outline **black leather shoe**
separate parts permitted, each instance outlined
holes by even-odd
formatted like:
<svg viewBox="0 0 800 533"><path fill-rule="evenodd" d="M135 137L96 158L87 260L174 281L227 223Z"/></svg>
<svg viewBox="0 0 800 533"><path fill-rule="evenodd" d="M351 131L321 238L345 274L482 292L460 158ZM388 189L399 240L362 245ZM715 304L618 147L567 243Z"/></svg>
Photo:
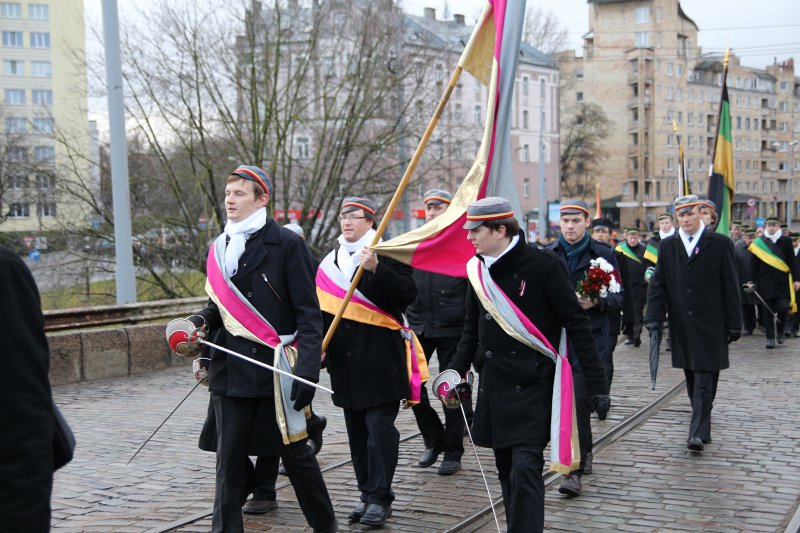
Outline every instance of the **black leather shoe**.
<svg viewBox="0 0 800 533"><path fill-rule="evenodd" d="M639 339L635 339L632 344L633 344L634 347L640 347L641 345L641 340Z"/></svg>
<svg viewBox="0 0 800 533"><path fill-rule="evenodd" d="M242 508L242 512L246 514L264 514L278 507L277 501L273 499L270 500L253 498L245 503L245 504Z"/></svg>
<svg viewBox="0 0 800 533"><path fill-rule="evenodd" d="M455 473L461 469L461 463L459 459L444 459L437 469L437 473L440 475L451 475Z"/></svg>
<svg viewBox="0 0 800 533"><path fill-rule="evenodd" d="M745 330L742 334L742 336L751 336L753 334L753 330Z"/></svg>
<svg viewBox="0 0 800 533"><path fill-rule="evenodd" d="M703 444L707 444L712 443L712 439L710 436L706 438L702 438L701 440Z"/></svg>
<svg viewBox="0 0 800 533"><path fill-rule="evenodd" d="M568 474L558 488L559 493L572 497L576 497L580 496L582 489L581 477L574 474Z"/></svg>
<svg viewBox="0 0 800 533"><path fill-rule="evenodd" d="M775 340L776 339L767 339L766 349L774 349L776 345Z"/></svg>
<svg viewBox="0 0 800 533"><path fill-rule="evenodd" d="M442 451L440 448L431 447L426 449L420 457L418 463L419 467L425 468L429 467L435 463Z"/></svg>
<svg viewBox="0 0 800 533"><path fill-rule="evenodd" d="M704 447L703 441L697 437L693 437L687 440L687 445L688 449L694 451L703 451Z"/></svg>
<svg viewBox="0 0 800 533"><path fill-rule="evenodd" d="M796 338L800 338L800 331L796 332L794 332L792 333L792 337Z"/></svg>
<svg viewBox="0 0 800 533"><path fill-rule="evenodd" d="M781 345L784 344L785 338L786 337L780 336L777 339L777 343Z"/></svg>
<svg viewBox="0 0 800 533"><path fill-rule="evenodd" d="M392 511L391 505L372 504L367 505L366 511L360 520L360 524L375 527L381 526L391 517Z"/></svg>
<svg viewBox="0 0 800 533"><path fill-rule="evenodd" d="M314 415L309 421L307 428L309 442L311 445L314 455L318 455L323 443L323 432L327 425L327 417Z"/></svg>
<svg viewBox="0 0 800 533"><path fill-rule="evenodd" d="M359 522L365 513L366 508L367 504L364 502L360 502L348 515L349 521L354 522Z"/></svg>

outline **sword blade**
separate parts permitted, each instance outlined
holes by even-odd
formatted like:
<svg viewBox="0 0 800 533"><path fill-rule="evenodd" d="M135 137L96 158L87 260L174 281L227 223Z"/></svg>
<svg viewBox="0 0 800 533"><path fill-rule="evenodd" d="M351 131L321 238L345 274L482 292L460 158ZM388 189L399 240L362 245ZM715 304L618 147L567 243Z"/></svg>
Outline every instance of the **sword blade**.
<svg viewBox="0 0 800 533"><path fill-rule="evenodd" d="M170 418L200 384L199 380L170 413L142 444L124 466L125 469L133 460L143 448L153 437Z"/></svg>
<svg viewBox="0 0 800 533"><path fill-rule="evenodd" d="M214 348L235 357L266 369L280 374L313 387L324 391L333 394L333 391L323 386L300 377L257 360L251 358L211 342L201 339L198 342Z"/></svg>
<svg viewBox="0 0 800 533"><path fill-rule="evenodd" d="M498 533L502 533L492 497L485 474L480 461L475 444L474 443L468 421L464 410L463 403L459 403L459 405L468 435L469 440L471 445L479 467L487 493Z"/></svg>

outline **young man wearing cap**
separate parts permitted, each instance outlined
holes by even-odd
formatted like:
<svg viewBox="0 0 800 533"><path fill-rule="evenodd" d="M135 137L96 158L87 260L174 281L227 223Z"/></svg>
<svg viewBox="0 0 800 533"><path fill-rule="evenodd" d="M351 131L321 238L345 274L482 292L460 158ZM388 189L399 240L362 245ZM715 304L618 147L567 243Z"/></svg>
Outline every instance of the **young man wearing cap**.
<svg viewBox="0 0 800 533"><path fill-rule="evenodd" d="M608 316L609 324L609 330L605 356L601 356L606 374L608 384L610 389L612 383L614 370L613 356L615 351L619 334L621 330L621 309L609 310ZM594 219L591 223L591 234L592 238L599 243L606 244L613 249L611 242L611 229L613 225L611 221L607 219ZM624 271L624 265L619 264L620 270L620 274L623 284L626 283L627 275ZM629 291L628 287L623 285L623 289L625 294Z"/></svg>
<svg viewBox="0 0 800 533"><path fill-rule="evenodd" d="M676 199L674 205L680 228L678 234L666 238L660 243L658 263L649 284L645 323L648 330L656 329L664 320L668 306L672 367L684 369L688 394L692 407L692 412L687 444L689 450L700 451L711 441L711 412L720 371L729 367L728 344L739 338L741 327L741 306L739 285L732 241L725 236L709 230L702 221L698 196L690 195Z"/></svg>
<svg viewBox="0 0 800 533"><path fill-rule="evenodd" d="M639 347L641 343L642 318L646 296L647 287L645 277L646 270L654 264L645 258L646 247L641 244L639 230L635 228L627 228L625 232L625 239L616 246L615 250L617 260L623 273L625 293L623 324L623 330L628 337L625 344Z"/></svg>
<svg viewBox="0 0 800 533"><path fill-rule="evenodd" d="M752 334L757 324L757 315L756 298L752 291L746 290L746 285L752 278L751 272L752 254L747 249L756 237L756 230L752 228L744 228L742 232L742 239L734 244L734 251L738 268L740 288L740 293L742 304L743 327L742 336L748 336Z"/></svg>
<svg viewBox="0 0 800 533"><path fill-rule="evenodd" d="M417 299L408 307L407 314L409 325L415 332L423 348L428 361L436 350L440 370L447 368L455 352L463 324L465 299L467 284L465 279L414 269L414 278L417 288ZM445 424L430 403L425 387L422 387L420 402L412 408L426 448L417 464L424 468L431 466L443 452L443 460L437 470L439 475L450 475L460 470L463 452L464 421L459 409L444 409ZM426 192L424 198L426 223L444 213L453 197L448 191L433 189Z"/></svg>
<svg viewBox="0 0 800 533"><path fill-rule="evenodd" d="M352 197L344 199L338 214L342 233L338 239L339 246L324 258L317 272L317 289L327 331L360 264L365 272L326 350L326 363L334 392L333 403L343 409L353 465L360 494L360 502L348 515L349 520L371 527L381 527L391 515L394 496L392 482L399 455L399 433L395 425L401 400L418 400L420 382L427 379L427 369L413 373L417 360L406 358L415 339L411 330L403 326L405 309L414 300L416 293L411 267L389 258L380 258L368 248L374 238L377 206L373 201L365 198Z"/></svg>
<svg viewBox="0 0 800 533"><path fill-rule="evenodd" d="M749 286L754 287L763 300L761 310L762 326L764 327L767 340L766 349L775 349L776 342L783 345L787 313L797 311L795 293L800 287L800 271L790 238L782 235L779 219L770 217L765 220L766 225L764 234L753 241L748 248L752 255ZM777 329L776 327L773 313L777 313Z"/></svg>
<svg viewBox="0 0 800 533"><path fill-rule="evenodd" d="M556 364L525 336L533 329L527 326L520 333L520 313L554 347L559 346L562 327L570 341L570 360L580 360L585 376L587 391L601 403L607 400L607 385L587 317L575 295L574 285L560 261L541 247L526 244L509 202L500 197L488 197L467 206L467 221L464 226L477 254L468 264L470 286L466 300L466 316L455 358L449 367L464 376L472 364L480 376L472 433L475 445L493 448L505 506L509 533L542 532L544 523L543 451L549 440ZM497 300L487 299L487 291L503 299Z"/></svg>
<svg viewBox="0 0 800 533"><path fill-rule="evenodd" d="M743 234L743 226L741 221L736 220L731 223L730 230L730 237L735 244L742 240Z"/></svg>
<svg viewBox="0 0 800 533"><path fill-rule="evenodd" d="M556 254L567 268L573 288L584 279L590 266L590 261L602 257L619 272L619 268L613 252L609 247L591 239L587 231L589 224L589 210L585 201L574 199L568 199L561 202L560 211L560 223L561 237L546 248ZM576 359L570 348L570 362L573 366L577 421L580 440L581 464L579 468L568 475L559 487L559 492L574 497L580 495L582 490L582 475L592 473L592 439L590 417L593 407L586 385L586 377L583 372L583 361ZM603 359L609 352L608 345L610 337L609 314L622 308L624 297L624 290L597 301L579 298L579 303L589 317L596 349L603 367L607 362ZM608 410L608 405L601 405L602 409L597 409L600 420L604 419Z"/></svg>
<svg viewBox="0 0 800 533"><path fill-rule="evenodd" d="M322 320L316 295L310 254L300 238L267 216L266 206L272 193L272 181L260 167L242 165L228 177L225 189L225 208L228 219L224 232L213 244L209 253L207 291L211 299L207 307L188 319L196 325L216 334L216 343L261 362L274 365L276 350L295 355L294 374L313 382L318 381L322 335ZM246 496L248 449L256 429L260 429L278 451L307 521L315 532L331 532L337 529L336 519L321 471L311 448L307 445L304 410L312 402L315 388L294 380L282 382L281 387L291 387L289 398L275 392L273 373L211 348L208 381L217 429L217 470L212 532L243 532L242 505ZM276 407L284 413L281 422L276 419ZM289 346L296 342L296 351Z"/></svg>
<svg viewBox="0 0 800 533"><path fill-rule="evenodd" d="M699 200L701 217L704 224L710 231L715 231L718 220L717 206L711 199L704 198Z"/></svg>

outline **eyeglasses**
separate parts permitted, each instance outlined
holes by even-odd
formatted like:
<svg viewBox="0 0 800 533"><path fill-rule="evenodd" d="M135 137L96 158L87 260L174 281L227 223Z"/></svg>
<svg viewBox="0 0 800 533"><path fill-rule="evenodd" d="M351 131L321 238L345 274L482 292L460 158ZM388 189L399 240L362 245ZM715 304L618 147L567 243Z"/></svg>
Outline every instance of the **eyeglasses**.
<svg viewBox="0 0 800 533"><path fill-rule="evenodd" d="M354 221L364 219L368 217L364 216L360 216L344 215L340 215L337 217L339 222L348 221Z"/></svg>

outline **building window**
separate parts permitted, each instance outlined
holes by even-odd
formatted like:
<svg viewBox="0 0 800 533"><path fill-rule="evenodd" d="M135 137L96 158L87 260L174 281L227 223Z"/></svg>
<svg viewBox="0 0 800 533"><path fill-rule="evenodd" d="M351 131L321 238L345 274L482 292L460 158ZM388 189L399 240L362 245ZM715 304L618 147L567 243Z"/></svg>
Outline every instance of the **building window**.
<svg viewBox="0 0 800 533"><path fill-rule="evenodd" d="M666 71L667 76L672 77L674 73L674 67L673 63L667 63L667 73Z"/></svg>
<svg viewBox="0 0 800 533"><path fill-rule="evenodd" d="M51 146L39 146L34 148L34 157L36 161L43 162L49 162L55 160L55 147Z"/></svg>
<svg viewBox="0 0 800 533"><path fill-rule="evenodd" d="M37 77L48 78L52 77L52 67L51 62L47 61L31 61L31 77Z"/></svg>
<svg viewBox="0 0 800 533"><path fill-rule="evenodd" d="M693 148L693 136L689 135L688 137L687 135L687 146L689 149Z"/></svg>
<svg viewBox="0 0 800 533"><path fill-rule="evenodd" d="M530 197L529 196L529 179L524 179L523 184L523 196L526 198Z"/></svg>
<svg viewBox="0 0 800 533"><path fill-rule="evenodd" d="M39 134L48 135L52 135L54 132L54 126L52 118L34 118L32 122L33 122L33 130Z"/></svg>
<svg viewBox="0 0 800 533"><path fill-rule="evenodd" d="M679 64L676 67L676 74L678 77L682 77L683 75L683 65Z"/></svg>
<svg viewBox="0 0 800 533"><path fill-rule="evenodd" d="M578 102L579 103L583 101L583 92L579 92L576 92L576 102Z"/></svg>
<svg viewBox="0 0 800 533"><path fill-rule="evenodd" d="M667 137L667 143L666 143L668 147L672 147L673 145L673 141L674 137L672 134L668 134Z"/></svg>
<svg viewBox="0 0 800 533"><path fill-rule="evenodd" d="M26 133L27 129L27 120L22 117L9 117L5 119L5 130L6 134L22 134Z"/></svg>
<svg viewBox="0 0 800 533"><path fill-rule="evenodd" d="M522 79L522 92L523 96L528 96L529 92L529 77L527 76L523 76Z"/></svg>
<svg viewBox="0 0 800 533"><path fill-rule="evenodd" d="M21 18L21 4L19 3L2 2L0 5L0 18L11 19L16 19Z"/></svg>
<svg viewBox="0 0 800 533"><path fill-rule="evenodd" d="M540 78L540 98L544 99L546 95L546 78Z"/></svg>
<svg viewBox="0 0 800 533"><path fill-rule="evenodd" d="M670 87L667 88L667 100L673 100L674 98L674 88L670 86Z"/></svg>
<svg viewBox="0 0 800 533"><path fill-rule="evenodd" d="M522 114L522 121L523 123L522 128L527 130L528 128L529 130L529 113L526 109Z"/></svg>
<svg viewBox="0 0 800 533"><path fill-rule="evenodd" d="M3 47L23 47L23 37L22 32L14 31L2 31L2 43Z"/></svg>
<svg viewBox="0 0 800 533"><path fill-rule="evenodd" d="M529 162L530 160L530 148L528 144L523 144L521 156L522 158L522 162Z"/></svg>
<svg viewBox="0 0 800 533"><path fill-rule="evenodd" d="M584 79L584 74L583 69L577 69L575 74L576 78L576 80L580 80L579 81Z"/></svg>
<svg viewBox="0 0 800 533"><path fill-rule="evenodd" d="M671 171L674 170L674 159L672 158L667 158L667 170Z"/></svg>
<svg viewBox="0 0 800 533"><path fill-rule="evenodd" d="M10 189L27 189L29 185L29 180L27 175L23 174L11 174L8 179L8 184Z"/></svg>
<svg viewBox="0 0 800 533"><path fill-rule="evenodd" d="M456 122L459 124L463 123L464 118L462 104L456 102L455 106L454 117Z"/></svg>
<svg viewBox="0 0 800 533"><path fill-rule="evenodd" d="M33 20L49 20L49 6L46 4L29 4L29 18Z"/></svg>
<svg viewBox="0 0 800 533"><path fill-rule="evenodd" d="M30 48L50 48L50 34L47 32L30 32Z"/></svg>
<svg viewBox="0 0 800 533"><path fill-rule="evenodd" d="M56 203L52 202L46 202L44 203L37 203L37 217L57 217Z"/></svg>
<svg viewBox="0 0 800 533"><path fill-rule="evenodd" d="M645 24L650 22L650 9L648 5L643 7L637 7L635 10L635 22L638 24Z"/></svg>
<svg viewBox="0 0 800 533"><path fill-rule="evenodd" d="M479 125L481 124L481 106L477 104L474 108L474 124Z"/></svg>
<svg viewBox="0 0 800 533"><path fill-rule="evenodd" d="M788 82L786 81L781 81L779 86L781 91L784 92L788 91Z"/></svg>
<svg viewBox="0 0 800 533"><path fill-rule="evenodd" d="M306 137L298 137L296 140L296 144L297 148L296 151L298 159L307 159L309 156L309 139Z"/></svg>
<svg viewBox="0 0 800 533"><path fill-rule="evenodd" d="M52 90L32 90L32 100L33 104L47 106L47 107L52 106L53 102L53 95Z"/></svg>
<svg viewBox="0 0 800 533"><path fill-rule="evenodd" d="M644 48L649 47L648 32L636 32L634 35L634 46L637 48Z"/></svg>
<svg viewBox="0 0 800 533"><path fill-rule="evenodd" d="M8 216L11 218L26 218L30 216L29 203L11 203L9 212Z"/></svg>
<svg viewBox="0 0 800 533"><path fill-rule="evenodd" d="M36 185L39 190L51 190L55 189L55 176L51 174L37 174L35 180L36 178Z"/></svg>
<svg viewBox="0 0 800 533"><path fill-rule="evenodd" d="M6 105L25 105L25 91L21 89L5 89L5 101Z"/></svg>
<svg viewBox="0 0 800 533"><path fill-rule="evenodd" d="M4 60L3 64L4 66L4 76L20 76L24 75L24 62L19 60Z"/></svg>

